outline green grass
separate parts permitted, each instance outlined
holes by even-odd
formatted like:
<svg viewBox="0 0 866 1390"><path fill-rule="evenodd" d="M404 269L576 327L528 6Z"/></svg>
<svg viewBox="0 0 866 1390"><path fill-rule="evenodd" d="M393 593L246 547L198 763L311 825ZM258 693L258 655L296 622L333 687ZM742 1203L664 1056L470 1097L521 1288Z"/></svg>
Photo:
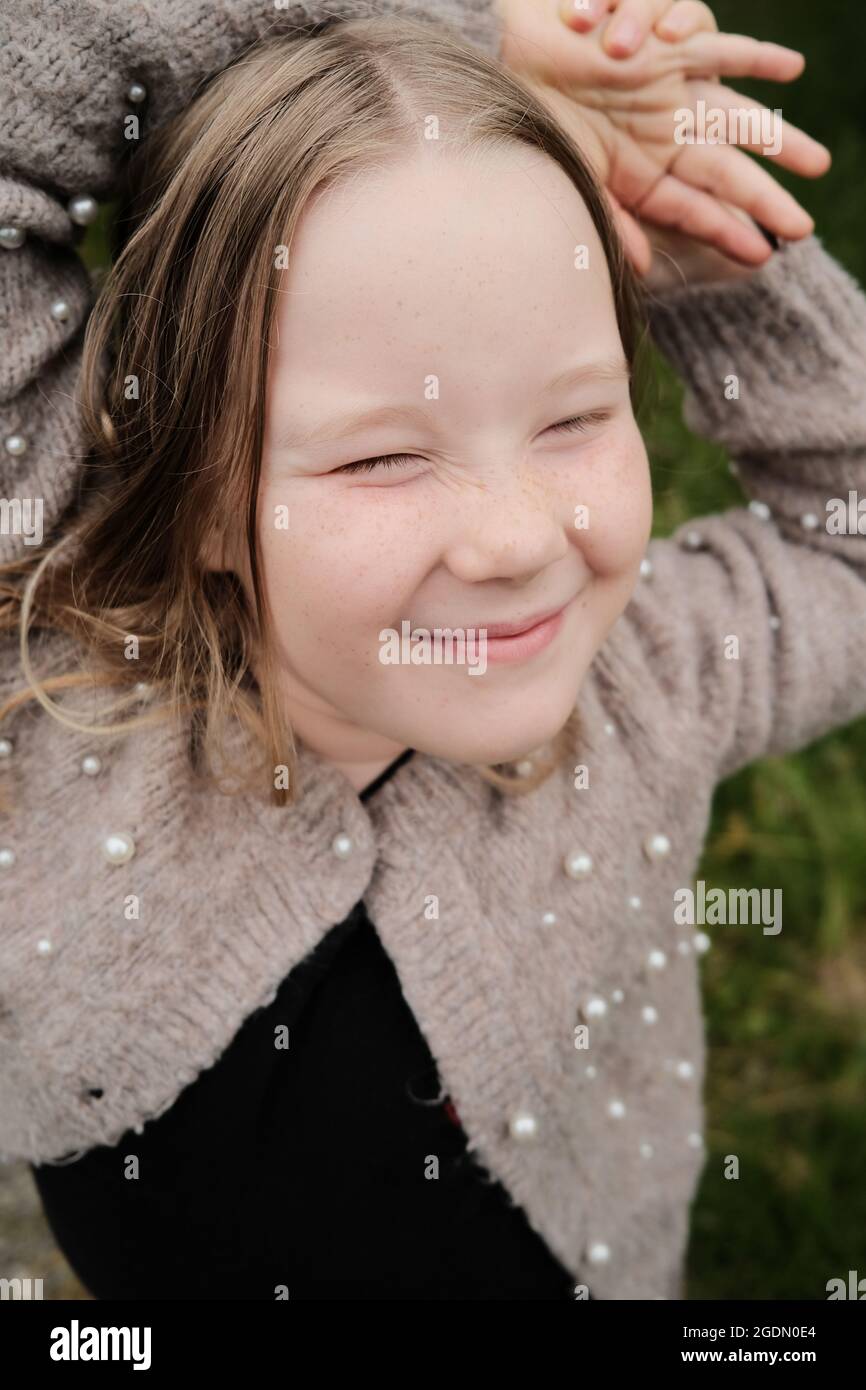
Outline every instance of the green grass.
<svg viewBox="0 0 866 1390"><path fill-rule="evenodd" d="M783 888L784 930L770 939L748 926L718 930L702 966L708 1033L708 1161L693 1212L688 1291L690 1299L826 1298L826 1280L854 1268L866 1275L866 968L866 721L861 721L786 759L767 759L721 785L698 875L714 886ZM835 163L823 180L805 181L767 164L809 210L826 248L865 285L866 141L861 119L866 106L866 66L861 59L859 5L839 0L817 6L810 0L722 0L714 7L720 28L785 43L806 53L808 68L796 84L735 83L829 146ZM644 423L653 470L656 507L654 534L666 535L684 519L743 501L723 450L691 436L680 419L681 385L657 356L658 399ZM108 261L101 222L89 231L84 255L91 265ZM725 1155L739 1156L740 1178L724 1178Z"/></svg>

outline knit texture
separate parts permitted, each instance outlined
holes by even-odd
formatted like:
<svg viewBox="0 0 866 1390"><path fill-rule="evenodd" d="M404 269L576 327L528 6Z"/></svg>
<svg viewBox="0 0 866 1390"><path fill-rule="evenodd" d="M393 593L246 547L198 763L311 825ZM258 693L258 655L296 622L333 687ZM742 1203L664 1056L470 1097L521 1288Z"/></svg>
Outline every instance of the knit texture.
<svg viewBox="0 0 866 1390"><path fill-rule="evenodd" d="M481 1165L500 1180L556 1255L599 1299L680 1298L691 1201L702 1169L704 1045L696 935L674 921L674 890L692 884L717 782L756 757L789 752L866 712L866 537L825 531L826 500L866 492L866 397L862 389L866 302L857 285L814 238L782 247L749 281L674 290L653 303L653 335L687 384L686 421L732 450L747 494L771 508L767 519L745 507L697 520L648 548L652 567L593 663L579 699L585 729L568 762L531 795L508 799L468 768L417 752L366 805L337 769L300 744L300 801L281 810L254 796L222 797L192 779L183 721L110 741L69 730L34 704L6 718L0 732L13 742L3 782L15 809L0 820L0 846L15 856L0 872L0 1147L8 1157L51 1162L117 1139L165 1111L327 931L363 897ZM16 74L11 116L4 119L0 222L26 227L25 246L0 254L8 317L2 367L2 432L28 436L27 455L3 458L0 492L60 504L75 481L74 336L88 297L86 274L76 265L62 200L76 192L108 193L126 83L140 77L169 115L201 75L251 38L265 22L254 5L45 5L29 2L1 61ZM61 669L73 658L68 639L52 635L35 647L37 670ZM13 639L0 651L0 700L23 683ZM132 834L137 851L123 866L108 863L100 845L115 830ZM485 6L454 4L453 16L482 39ZM58 293L76 304L76 323L54 324L46 308ZM525 1110L537 1120L534 1140L515 1139L509 1121ZM590 856L590 872L574 879L564 867L575 852ZM81 758L95 752L104 760L99 777L82 776ZM575 1026L589 1020L590 1049L575 1047ZM353 840L347 859L332 848L340 832ZM725 399L725 379L737 375L740 399ZM66 693L59 700L68 710L95 708ZM587 766L590 785L575 788L574 765ZM667 836L668 853L652 854L650 836ZM739 659L724 656L730 635L739 638Z"/></svg>

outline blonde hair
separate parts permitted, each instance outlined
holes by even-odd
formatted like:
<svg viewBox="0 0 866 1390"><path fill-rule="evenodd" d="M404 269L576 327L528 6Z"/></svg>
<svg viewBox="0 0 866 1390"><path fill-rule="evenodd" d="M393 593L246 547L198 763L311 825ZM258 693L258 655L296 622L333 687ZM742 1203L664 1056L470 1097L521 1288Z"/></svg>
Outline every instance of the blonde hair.
<svg viewBox="0 0 866 1390"><path fill-rule="evenodd" d="M597 182L566 132L540 101L496 62L445 30L417 18L389 16L341 22L304 37L268 36L210 79L186 109L142 142L125 170L115 227L115 257L86 325L77 402L84 446L79 503L37 552L0 567L0 631L19 627L21 664L30 686L5 700L0 719L31 698L70 726L112 736L185 712L192 719L191 760L227 790L216 769L226 750L225 720L236 717L253 735L262 760L225 769L240 788L261 787L264 774L276 805L296 800L296 751L290 722L279 696L256 538L269 331L281 276L273 251L288 246L311 195L371 166L402 157L419 139L426 114L435 110L450 142L463 152L521 142L543 152L562 166L588 207L606 256L625 356L633 366L645 322L641 298ZM158 695L147 710L114 723L81 724L48 698L48 693L80 685L120 687L122 694L106 713L128 713L142 681ZM256 610L252 612L236 575L206 571L201 558L206 541L220 536L232 517L243 517ZM531 791L574 749L580 724L576 710L528 776L518 776L520 764L477 768L480 776L506 791ZM81 669L38 681L29 652L30 629L63 629L88 654ZM138 638L138 661L126 659L124 638ZM277 766L288 767L288 789L273 786ZM129 399L131 377L139 382L140 399Z"/></svg>

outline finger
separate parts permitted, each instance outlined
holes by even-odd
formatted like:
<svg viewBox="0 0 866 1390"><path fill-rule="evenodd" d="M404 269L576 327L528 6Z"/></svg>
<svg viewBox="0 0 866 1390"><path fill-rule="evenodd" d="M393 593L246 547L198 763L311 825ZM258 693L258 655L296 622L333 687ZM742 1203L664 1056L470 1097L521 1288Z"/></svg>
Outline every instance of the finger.
<svg viewBox="0 0 866 1390"><path fill-rule="evenodd" d="M602 46L608 56L619 58L631 56L639 49L660 17L670 8L671 0L619 0L614 13L609 20L602 39Z"/></svg>
<svg viewBox="0 0 866 1390"><path fill-rule="evenodd" d="M712 193L723 201L741 209L768 230L788 240L798 240L814 231L814 220L789 192L781 186L765 167L734 146L705 146L686 146L668 171L685 183Z"/></svg>
<svg viewBox="0 0 866 1390"><path fill-rule="evenodd" d="M783 82L793 81L802 74L805 67L805 57L801 52L775 43L762 41L743 35L700 31L684 42L684 69L687 76L727 76L759 78Z"/></svg>
<svg viewBox="0 0 866 1390"><path fill-rule="evenodd" d="M559 9L560 19L569 27L580 33L590 32L609 12L616 0L560 0Z"/></svg>
<svg viewBox="0 0 866 1390"><path fill-rule="evenodd" d="M637 221L608 189L603 189L604 193L621 238L626 256L638 275L642 277L648 273L652 263L653 255L651 243L646 233Z"/></svg>
<svg viewBox="0 0 866 1390"><path fill-rule="evenodd" d="M758 229L748 224L722 205L716 197L687 185L673 175L665 174L640 204L639 213L641 218L685 234L716 248L734 259L746 264L761 264L768 259L771 249L768 242Z"/></svg>
<svg viewBox="0 0 866 1390"><path fill-rule="evenodd" d="M719 29L711 8L701 0L676 0L669 10L655 23L654 32L660 38L671 41L680 41L702 31L715 32Z"/></svg>
<svg viewBox="0 0 866 1390"><path fill-rule="evenodd" d="M830 151L803 131L784 120L778 112L716 83L694 81L689 84L693 99L691 137L684 140L675 134L677 144L728 144L757 153L804 177L819 177L826 173L832 161Z"/></svg>

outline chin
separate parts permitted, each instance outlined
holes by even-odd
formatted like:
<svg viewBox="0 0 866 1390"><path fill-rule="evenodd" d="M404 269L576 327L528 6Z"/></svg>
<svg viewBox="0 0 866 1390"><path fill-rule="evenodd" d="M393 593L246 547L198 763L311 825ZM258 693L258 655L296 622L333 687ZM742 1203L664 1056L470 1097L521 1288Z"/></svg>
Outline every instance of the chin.
<svg viewBox="0 0 866 1390"><path fill-rule="evenodd" d="M546 719L533 718L531 722L517 717L512 726L501 730L491 729L488 723L475 729L469 728L457 734L452 728L442 737L422 741L421 736L412 746L449 761L476 766L494 765L515 762L531 757L545 748L558 734L573 710L575 701L571 700Z"/></svg>

